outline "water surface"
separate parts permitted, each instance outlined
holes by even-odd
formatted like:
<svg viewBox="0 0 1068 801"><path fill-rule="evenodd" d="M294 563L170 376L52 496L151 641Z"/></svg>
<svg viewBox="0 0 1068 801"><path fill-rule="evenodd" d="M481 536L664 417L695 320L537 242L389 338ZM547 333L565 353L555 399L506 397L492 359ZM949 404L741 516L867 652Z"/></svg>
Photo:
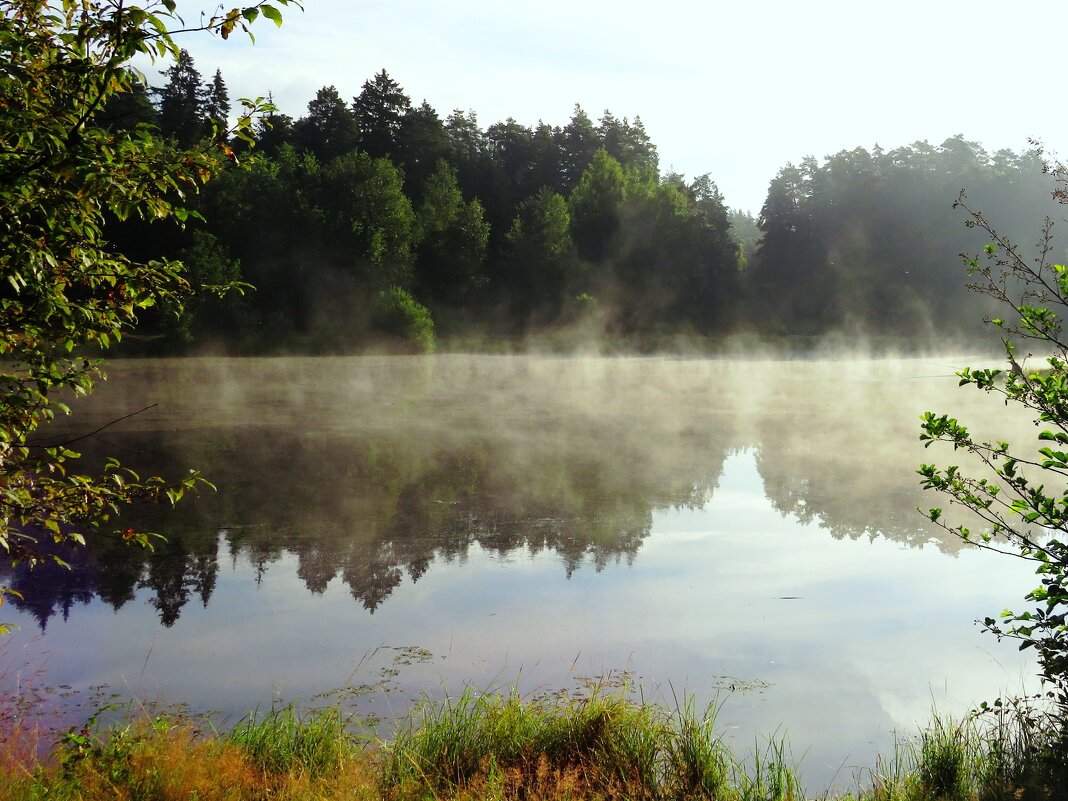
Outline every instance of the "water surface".
<svg viewBox="0 0 1068 801"><path fill-rule="evenodd" d="M1005 689L1016 690L1034 668L1011 647L981 633L972 621L1017 602L1033 582L1026 564L970 551L925 521L915 508L944 504L920 492L914 471L921 461L960 462L959 454L920 447L917 416L926 409L949 411L1000 438L1035 438L1034 426L974 392L956 389L960 359L802 362L463 356L306 359L133 361L112 363L109 380L62 425L81 433L150 404L155 405L79 444L91 464L113 454L133 468L175 476L195 465L220 487L170 511L133 512L126 521L167 535L152 554L104 542L72 556L73 572L51 567L10 576L26 600L0 611L21 626L2 658L44 668L43 682L182 701L232 720L255 707L361 685L384 687L357 702L379 715L399 714L421 692L517 686L525 693L551 692L593 677L628 678L656 699L685 691L722 700L721 726L744 752L759 733L787 733L813 791L889 749L892 730L910 731L933 707L958 712Z"/></svg>

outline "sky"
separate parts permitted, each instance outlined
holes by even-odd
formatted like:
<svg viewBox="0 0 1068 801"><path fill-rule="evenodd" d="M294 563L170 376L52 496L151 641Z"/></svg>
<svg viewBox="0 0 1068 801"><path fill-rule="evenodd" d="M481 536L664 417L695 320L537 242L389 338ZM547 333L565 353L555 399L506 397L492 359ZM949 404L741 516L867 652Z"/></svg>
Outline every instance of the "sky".
<svg viewBox="0 0 1068 801"><path fill-rule="evenodd" d="M670 0L639 4L630 0L434 0L304 0L304 12L288 7L281 29L262 17L253 27L256 43L235 35L227 41L197 33L180 38L206 79L221 68L232 98L272 95L283 113L299 118L319 87L332 84L349 101L383 67L417 104L426 99L444 119L453 109L474 110L483 129L510 116L524 124L566 125L577 103L596 121L607 108L618 117L640 117L659 151L661 168L694 177L708 172L732 207L759 213L770 180L785 164L861 146L890 149L920 140L936 144L959 133L989 149L1027 149L1029 137L1040 139L1053 152L1068 153L1068 121L1054 77L1063 74L1061 34L1068 29L1068 1L1032 0L1010 5L1000 0L833 0L733 2ZM186 0L179 5L187 23L196 21L203 6Z"/></svg>

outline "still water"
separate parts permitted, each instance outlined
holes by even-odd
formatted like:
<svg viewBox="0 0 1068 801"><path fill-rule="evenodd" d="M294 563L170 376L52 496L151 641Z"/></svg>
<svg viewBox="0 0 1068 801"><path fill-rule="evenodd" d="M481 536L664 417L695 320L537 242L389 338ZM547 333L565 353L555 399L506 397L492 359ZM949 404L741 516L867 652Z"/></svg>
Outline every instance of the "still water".
<svg viewBox="0 0 1068 801"><path fill-rule="evenodd" d="M981 633L973 620L1016 603L1034 582L1027 564L969 550L925 521L915 508L945 504L919 490L915 470L920 462L960 463L960 455L918 442L918 417L923 410L948 411L997 438L1032 441L1034 426L972 390L959 389L952 371L973 362L957 357L851 362L453 356L114 362L107 382L62 425L81 433L150 406L79 444L90 465L111 454L138 470L176 476L195 465L218 486L168 512L136 512L123 521L167 535L151 554L106 543L68 557L75 567L0 574L26 596L0 613L22 627L3 647L6 672L50 687L69 686L83 704L97 686L124 695L184 702L228 722L276 700L314 702L321 693L350 688L342 700L385 718L401 714L416 697L464 687L546 693L574 687L590 677L629 681L655 701L686 692L721 701L720 728L742 753L762 734L786 734L810 791L844 780L932 711L959 712L1029 681L1034 667L1010 645Z"/></svg>

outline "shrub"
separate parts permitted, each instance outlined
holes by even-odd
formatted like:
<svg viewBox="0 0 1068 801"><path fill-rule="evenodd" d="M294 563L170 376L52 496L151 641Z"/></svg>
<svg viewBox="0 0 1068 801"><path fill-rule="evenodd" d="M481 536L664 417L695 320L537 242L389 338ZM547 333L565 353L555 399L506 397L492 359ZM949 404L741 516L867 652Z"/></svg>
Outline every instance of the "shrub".
<svg viewBox="0 0 1068 801"><path fill-rule="evenodd" d="M436 345L433 320L429 311L404 289L397 287L392 287L379 293L379 308L376 322L379 329L385 333L400 337L424 353L431 353L435 351Z"/></svg>

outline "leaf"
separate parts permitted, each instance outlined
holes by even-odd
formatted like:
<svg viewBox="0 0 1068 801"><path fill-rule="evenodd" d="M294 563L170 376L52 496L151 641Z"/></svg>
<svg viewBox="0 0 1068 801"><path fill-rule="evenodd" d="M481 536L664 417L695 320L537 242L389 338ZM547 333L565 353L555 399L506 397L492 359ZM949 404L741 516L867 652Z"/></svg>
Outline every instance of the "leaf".
<svg viewBox="0 0 1068 801"><path fill-rule="evenodd" d="M282 15L275 7L268 4L263 4L260 8L261 13L267 18L271 20L279 27L282 25Z"/></svg>

